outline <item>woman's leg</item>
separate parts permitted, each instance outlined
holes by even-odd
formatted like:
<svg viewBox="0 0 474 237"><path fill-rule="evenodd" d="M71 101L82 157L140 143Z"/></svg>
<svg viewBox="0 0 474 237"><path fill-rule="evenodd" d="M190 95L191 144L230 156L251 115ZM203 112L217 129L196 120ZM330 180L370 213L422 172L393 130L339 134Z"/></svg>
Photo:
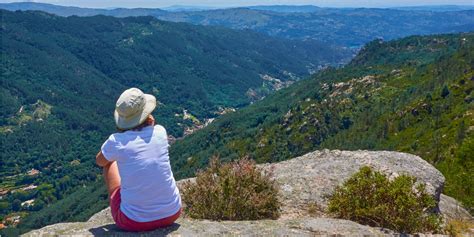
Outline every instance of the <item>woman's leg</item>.
<svg viewBox="0 0 474 237"><path fill-rule="evenodd" d="M110 196L114 190L121 186L121 179L120 177L116 160L110 164L103 167L104 179L106 183L108 192Z"/></svg>

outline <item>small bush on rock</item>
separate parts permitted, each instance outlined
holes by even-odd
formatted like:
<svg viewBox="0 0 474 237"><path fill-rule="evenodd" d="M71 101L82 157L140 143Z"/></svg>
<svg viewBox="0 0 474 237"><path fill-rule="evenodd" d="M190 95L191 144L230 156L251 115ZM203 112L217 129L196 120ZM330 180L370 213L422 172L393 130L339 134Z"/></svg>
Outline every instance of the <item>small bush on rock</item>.
<svg viewBox="0 0 474 237"><path fill-rule="evenodd" d="M405 233L428 232L438 232L440 229L440 219L437 214L429 213L436 205L435 200L426 192L423 184L415 184L416 180L414 177L402 175L390 180L382 173L375 171L368 167L363 167L341 186L337 187L329 202L329 211L340 218L352 220L362 224L387 228Z"/></svg>
<svg viewBox="0 0 474 237"><path fill-rule="evenodd" d="M185 206L185 212L189 217L199 219L224 220L242 220L275 219L279 217L279 211L281 204L278 198L278 190L274 182L270 177L268 172L262 173L262 170L256 167L255 162L246 158L226 164L221 164L217 158L213 158L210 163L210 167L203 171L197 173L195 182L187 181L182 187L182 195Z"/></svg>

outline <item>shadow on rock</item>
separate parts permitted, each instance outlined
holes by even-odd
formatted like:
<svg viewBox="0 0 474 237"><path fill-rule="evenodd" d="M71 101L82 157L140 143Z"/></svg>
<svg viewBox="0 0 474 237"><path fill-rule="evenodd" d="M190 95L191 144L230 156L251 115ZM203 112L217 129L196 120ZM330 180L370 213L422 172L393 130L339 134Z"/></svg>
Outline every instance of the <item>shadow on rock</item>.
<svg viewBox="0 0 474 237"><path fill-rule="evenodd" d="M165 228L157 229L152 231L144 232L130 232L119 229L115 224L109 224L89 229L90 232L95 236L166 236L171 233L179 229L180 225L176 223L172 224L172 225Z"/></svg>

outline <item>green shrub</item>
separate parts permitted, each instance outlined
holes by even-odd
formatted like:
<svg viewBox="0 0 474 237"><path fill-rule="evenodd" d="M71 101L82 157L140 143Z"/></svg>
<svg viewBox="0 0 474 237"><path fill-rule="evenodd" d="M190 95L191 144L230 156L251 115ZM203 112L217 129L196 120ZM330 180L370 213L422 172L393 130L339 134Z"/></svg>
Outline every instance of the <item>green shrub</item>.
<svg viewBox="0 0 474 237"><path fill-rule="evenodd" d="M368 167L363 167L341 186L337 187L329 202L329 211L340 218L352 220L362 224L387 228L405 233L426 232L436 232L440 231L440 225L441 221L438 215L429 212L436 206L435 200L426 192L424 184L415 184L416 179L413 177L402 175L390 180L382 173L375 171Z"/></svg>
<svg viewBox="0 0 474 237"><path fill-rule="evenodd" d="M226 164L221 164L216 157L210 161L210 167L203 171L197 173L196 182L186 182L182 188L182 195L185 206L185 214L192 218L218 220L240 220L275 219L279 217L279 211L281 204L278 198L278 190L274 182L270 177L270 173L266 172L262 174L262 170L256 167L255 162L246 158Z"/></svg>

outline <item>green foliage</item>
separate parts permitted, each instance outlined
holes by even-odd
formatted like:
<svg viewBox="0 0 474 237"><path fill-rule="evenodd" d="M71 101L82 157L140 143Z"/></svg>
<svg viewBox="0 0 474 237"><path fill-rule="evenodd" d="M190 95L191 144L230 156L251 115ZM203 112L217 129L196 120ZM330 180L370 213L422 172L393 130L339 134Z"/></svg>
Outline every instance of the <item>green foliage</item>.
<svg viewBox="0 0 474 237"><path fill-rule="evenodd" d="M271 179L269 173L262 174L262 170L256 167L255 162L246 158L226 164L221 164L216 157L211 160L209 168L203 171L197 173L195 182L187 181L181 189L183 200L186 204L184 212L192 218L218 220L243 220L274 219L278 218L281 204L278 198L278 190L275 184Z"/></svg>
<svg viewBox="0 0 474 237"><path fill-rule="evenodd" d="M430 195L426 193L424 185L415 183L416 179L412 177L404 175L399 176L390 181L384 174L373 170L369 167L363 167L341 186L337 187L333 194L329 199L328 210L339 218L351 220L366 225L382 227L406 233L429 232L436 232L440 230L440 218L435 214L426 213L436 207L436 202Z"/></svg>
<svg viewBox="0 0 474 237"><path fill-rule="evenodd" d="M52 205L45 206L41 211L33 212L25 219L20 227L21 231L25 232L32 229L37 229L42 227L51 223L63 222L68 221L68 222L85 221L98 211L103 209L108 206L108 198L106 189L102 179L82 187L77 187L75 191L65 197Z"/></svg>

